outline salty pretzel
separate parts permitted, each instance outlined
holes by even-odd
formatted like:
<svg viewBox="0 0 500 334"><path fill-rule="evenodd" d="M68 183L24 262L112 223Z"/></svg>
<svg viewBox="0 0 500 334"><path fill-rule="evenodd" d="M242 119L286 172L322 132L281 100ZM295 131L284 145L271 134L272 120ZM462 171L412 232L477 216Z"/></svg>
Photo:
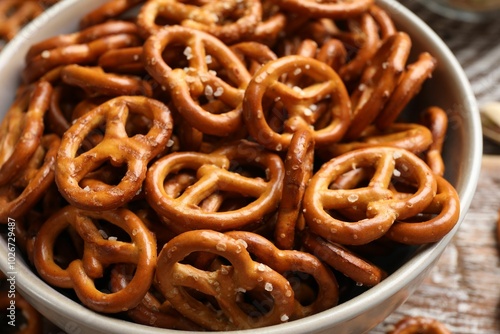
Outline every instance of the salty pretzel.
<svg viewBox="0 0 500 334"><path fill-rule="evenodd" d="M260 262L268 266L272 269L283 275L292 272L297 272L306 274L311 276L316 280L318 287L316 294L316 298L312 301L308 301L308 305L303 305L300 300L296 299L295 309L290 320L299 319L325 310L337 305L339 296L338 285L335 277L331 271L319 260L314 256L305 252L294 250L281 250L275 247L272 242L264 237L254 233L238 231L225 232L229 236L239 241L242 240L247 246L247 251L255 257L256 261ZM288 278L294 289L294 276ZM271 286L267 290L275 288ZM294 295L298 298L298 292ZM296 282L299 286L301 282ZM301 287L297 286L297 290Z"/></svg>
<svg viewBox="0 0 500 334"><path fill-rule="evenodd" d="M235 132L243 126L241 103L245 89L251 77L244 65L239 59L226 45L216 38L206 33L189 28L178 26L171 26L162 29L145 42L144 47L143 60L147 71L159 84L169 90L173 103L178 111L192 126L205 133L217 136L224 136ZM188 68L173 68L163 60L162 53L171 46L180 44L186 47L183 52L189 64ZM209 70L209 64L214 58L221 67L220 72L225 72L229 82L224 81L214 70ZM219 101L221 106L214 113L210 109L210 101ZM198 99L209 99L208 107L199 104Z"/></svg>
<svg viewBox="0 0 500 334"><path fill-rule="evenodd" d="M455 189L447 180L440 176L436 176L437 182L437 192L432 201L422 212L422 215L413 219L409 216L407 220L401 219L397 219L386 234L389 239L402 243L415 245L436 242L443 238L447 233L451 231L458 221L460 212L460 208L459 197Z"/></svg>
<svg viewBox="0 0 500 334"><path fill-rule="evenodd" d="M358 284L369 287L374 286L382 281L388 275L382 269L357 255L348 249L336 243L330 242L308 231L303 235L302 242L305 249L336 270L353 280Z"/></svg>
<svg viewBox="0 0 500 334"><path fill-rule="evenodd" d="M127 311L127 315L134 321L138 323L161 328L175 329L193 331L201 331L204 329L187 319L170 306L168 302L162 304L156 297L158 294L153 285L150 290L146 293L142 301L134 308ZM118 264L113 267L111 274L110 284L112 292L117 292L126 288L134 276L134 266L122 264Z"/></svg>
<svg viewBox="0 0 500 334"><path fill-rule="evenodd" d="M171 135L173 126L170 110L162 103L156 100L140 96L121 96L105 102L76 120L72 126L63 135L56 162L56 182L61 193L70 203L80 208L92 210L107 210L119 207L133 198L140 189L145 178L148 162L164 150ZM110 162L114 166L126 166L127 170L125 174L118 184L110 185L101 183L96 190L92 187L80 185L80 181L89 173L97 169L106 162ZM146 134L136 134L129 137L126 128L127 120L135 114L151 119L152 126ZM79 150L88 135L105 125L102 141L88 151L80 154Z"/></svg>
<svg viewBox="0 0 500 334"><path fill-rule="evenodd" d="M127 34L119 34L117 35L107 36L85 44L79 44L56 48L38 55L28 62L27 66L23 70L22 76L25 83L33 82L51 70L62 65L90 63L97 61L100 55L109 50L114 49L135 46L141 42L136 36Z"/></svg>
<svg viewBox="0 0 500 334"><path fill-rule="evenodd" d="M177 236L164 246L159 255L155 279L157 287L176 310L194 322L203 327L212 330L235 330L262 327L286 322L291 317L294 310L294 293L290 284L284 277L264 264L253 261L243 242L212 230L198 230L185 232ZM219 256L229 261L230 265L222 265L212 271L206 271L180 262L194 252L208 252ZM249 293L253 291L260 292L267 292L273 300L268 311L264 311L260 308L256 308L249 314L242 309L238 301L244 293ZM196 290L215 299L219 311L207 306L196 299L188 292L187 288Z"/></svg>
<svg viewBox="0 0 500 334"><path fill-rule="evenodd" d="M344 19L357 16L367 11L370 6L373 2L373 0L351 0L329 1L303 0L272 0L284 9L301 14L302 15L313 17L324 17L336 19Z"/></svg>
<svg viewBox="0 0 500 334"><path fill-rule="evenodd" d="M143 51L142 46L136 46L138 47L125 48L107 51L99 57L97 65L101 67L105 71L117 73L136 74L146 74L142 59L142 55Z"/></svg>
<svg viewBox="0 0 500 334"><path fill-rule="evenodd" d="M151 97L153 92L150 83L137 77L113 74L104 72L101 67L89 67L76 65L68 65L64 67L61 72L61 78L64 83L71 85L81 87L91 97L106 95L114 97L124 95L141 95Z"/></svg>
<svg viewBox="0 0 500 334"><path fill-rule="evenodd" d="M421 89L423 84L432 74L437 64L436 59L428 53L422 53L416 62L409 65L401 77L400 81L389 99L375 121L376 126L383 130L395 121L402 111Z"/></svg>
<svg viewBox="0 0 500 334"><path fill-rule="evenodd" d="M359 84L355 90L351 95L353 113L351 125L345 136L346 139L351 140L355 139L361 134L364 129L376 119L399 82L399 79L405 68L407 59L411 48L411 39L405 32L399 32L392 35L385 40L371 60L369 65L364 69L362 77Z"/></svg>
<svg viewBox="0 0 500 334"><path fill-rule="evenodd" d="M55 158L59 147L60 141L59 136L52 134L43 136L38 150L40 154L35 153L27 164L23 166L19 173L11 183L0 187L0 223L7 223L8 217L17 219L25 215L36 203L44 194L53 182L54 178Z"/></svg>
<svg viewBox="0 0 500 334"><path fill-rule="evenodd" d="M383 131L381 131L373 125L370 125L365 129L357 140L335 143L318 152L319 155L328 160L334 157L348 152L357 149L376 146L388 146L402 148L408 150L413 153L418 154L429 149L433 142L432 133L428 128L422 125L414 123L394 123Z"/></svg>
<svg viewBox="0 0 500 334"><path fill-rule="evenodd" d="M147 0L110 0L105 3L99 7L88 13L83 16L80 21L80 27L82 30L95 25L103 23L107 21L114 20L118 19L120 16L137 5L146 1Z"/></svg>
<svg viewBox="0 0 500 334"><path fill-rule="evenodd" d="M388 332L388 334L452 334L446 327L446 326L439 321L435 319L417 316L415 317L407 316L402 319L396 323L394 329Z"/></svg>
<svg viewBox="0 0 500 334"><path fill-rule="evenodd" d="M259 143L269 149L278 151L288 149L294 132L300 128L313 126L318 116L316 112L318 103L324 101L329 102L326 112L330 117L330 122L326 127L318 129L311 129L315 143L318 147L327 145L340 140L349 126L350 118L350 102L345 86L336 73L329 66L315 59L301 56L286 56L267 63L254 75L245 92L243 103L243 112L249 133ZM277 132L270 127L265 109L266 101L279 102L288 113L288 118L283 121L283 133ZM299 75L312 80L311 84L306 87L295 86L291 87L279 80L282 75L286 75L292 78Z"/></svg>
<svg viewBox="0 0 500 334"><path fill-rule="evenodd" d="M448 117L445 111L441 107L433 106L424 110L421 115L421 120L423 124L429 128L432 134L433 141L429 148L425 154L425 159L427 163L431 168L435 174L442 176L444 175L445 166L442 155L442 150L448 127Z"/></svg>
<svg viewBox="0 0 500 334"><path fill-rule="evenodd" d="M51 85L47 82L38 82L32 86L21 89L18 95L8 111L0 126L0 186L6 184L18 173L19 169L27 163L38 147L44 130L43 118L49 106L51 95L53 90Z"/></svg>
<svg viewBox="0 0 500 334"><path fill-rule="evenodd" d="M40 4L35 1L15 0L4 0L0 2L0 40L7 42L13 39L24 26L42 13L44 9ZM0 51L2 48L0 45Z"/></svg>
<svg viewBox="0 0 500 334"><path fill-rule="evenodd" d="M249 73L253 75L262 65L272 60L278 59L276 55L270 48L263 44L256 42L241 42L230 46L230 49L234 52L240 57L242 61L246 63L249 70Z"/></svg>
<svg viewBox="0 0 500 334"><path fill-rule="evenodd" d="M304 195L303 204L306 221L311 231L330 241L339 243L343 245L357 245L364 244L377 239L386 233L396 220L412 217L422 212L431 203L436 192L437 184L436 178L425 162L412 153L403 149L380 146L355 150L337 157L322 165L320 169L312 178ZM353 189L330 189L330 184L343 174L352 170L371 166L375 170L367 186ZM394 198L393 192L389 188L394 177L405 180L408 184L414 184L415 192L402 199ZM345 221L328 213L336 210L340 210L353 207L357 208L365 218L357 221Z"/></svg>
<svg viewBox="0 0 500 334"><path fill-rule="evenodd" d="M281 195L284 172L284 167L281 158L258 145L243 140L225 146L209 154L193 152L180 152L167 155L157 161L149 168L145 184L146 197L151 206L165 221L173 230L184 231L192 229L211 229L219 231L242 228L250 224L259 222L268 214L275 210ZM225 211L207 211L202 209L203 202L213 194L226 192L249 198L242 207ZM181 170L193 170L196 174L196 181L185 189L178 189L175 193L164 187L165 182L169 177L174 176ZM266 178L246 176L238 173L238 169L242 170L250 166L265 170Z"/></svg>
<svg viewBox="0 0 500 334"><path fill-rule="evenodd" d="M112 21L101 24L73 33L60 35L48 38L32 45L26 54L25 59L27 63L35 57L42 54L44 51L48 51L59 48L67 47L73 45L86 44L101 38L114 35L123 34L137 35L137 27L133 22L119 21Z"/></svg>
<svg viewBox="0 0 500 334"><path fill-rule="evenodd" d="M205 32L214 36L227 44L232 44L240 41L254 31L258 23L261 22L262 10L262 6L260 0L247 0L207 1L199 2L201 5L191 4L187 4L180 1L170 0L150 0L142 7L137 19L137 23L141 30L143 36L146 38L158 32L162 28L155 23L160 19L194 29Z"/></svg>
<svg viewBox="0 0 500 334"><path fill-rule="evenodd" d="M98 212L81 210L71 206L66 206L48 219L42 226L36 238L34 252L34 264L41 277L51 285L74 290L81 302L91 309L102 313L115 313L125 311L138 305L144 297L152 284L156 261L156 243L152 234L137 216L127 209L119 209L112 211L102 211ZM54 249L58 236L69 227L74 228L85 244L82 257L74 260L65 268L61 268L54 260ZM118 292L108 293L99 291L94 281L103 276L106 268L117 263L134 264L136 273L126 287ZM100 220L105 221L123 230L131 240L130 242L108 239L103 237L103 233L96 224Z"/></svg>
<svg viewBox="0 0 500 334"><path fill-rule="evenodd" d="M281 249L292 249L295 242L295 231L302 207L302 200L305 189L313 172L314 144L311 132L307 129L301 129L294 134L289 148L286 155L285 164L285 173L282 197L280 202L274 236L277 247Z"/></svg>
<svg viewBox="0 0 500 334"><path fill-rule="evenodd" d="M370 62L380 46L381 38L378 32L378 28L377 23L371 14L367 12L357 17L351 19L347 22L349 30L346 32L342 31L331 34L332 38L336 38L340 40L345 44L345 48L351 53L355 50L355 55L343 66L338 71L338 72L343 81L349 85L351 85L361 77L363 71Z"/></svg>

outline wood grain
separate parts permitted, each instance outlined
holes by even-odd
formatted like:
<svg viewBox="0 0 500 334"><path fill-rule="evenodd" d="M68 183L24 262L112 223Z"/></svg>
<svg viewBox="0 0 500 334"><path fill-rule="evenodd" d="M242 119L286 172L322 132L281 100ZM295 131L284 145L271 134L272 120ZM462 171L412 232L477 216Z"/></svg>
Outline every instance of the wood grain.
<svg viewBox="0 0 500 334"><path fill-rule="evenodd" d="M372 334L384 334L399 320L405 315L431 317L441 321L455 334L493 334L500 333L500 260L499 243L497 239L497 222L499 218L500 202L500 156L484 155L482 163L482 168L477 190L467 214L452 242L446 249L436 265L422 284L410 298L381 324L369 333Z"/></svg>

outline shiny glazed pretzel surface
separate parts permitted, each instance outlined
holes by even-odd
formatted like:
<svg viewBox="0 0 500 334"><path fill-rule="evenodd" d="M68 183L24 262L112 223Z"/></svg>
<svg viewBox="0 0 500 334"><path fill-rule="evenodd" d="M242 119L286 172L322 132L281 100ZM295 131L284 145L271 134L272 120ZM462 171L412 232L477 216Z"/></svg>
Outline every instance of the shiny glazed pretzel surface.
<svg viewBox="0 0 500 334"><path fill-rule="evenodd" d="M384 254L439 240L453 229L459 218L460 202L452 183L446 180L442 152L448 127L447 111L431 104L419 110L412 104L438 64L429 52L413 53L411 36L397 29L389 14L370 0L322 1L267 0L219 1L209 0L111 0L81 18L79 31L39 41L28 50L19 88L0 127L0 218L3 225L9 216L18 219L22 248L35 271L48 283L62 290L73 290L76 300L92 310L150 326L187 330L236 330L268 326L297 320L336 306L354 294L380 283L396 266L384 260Z"/></svg>

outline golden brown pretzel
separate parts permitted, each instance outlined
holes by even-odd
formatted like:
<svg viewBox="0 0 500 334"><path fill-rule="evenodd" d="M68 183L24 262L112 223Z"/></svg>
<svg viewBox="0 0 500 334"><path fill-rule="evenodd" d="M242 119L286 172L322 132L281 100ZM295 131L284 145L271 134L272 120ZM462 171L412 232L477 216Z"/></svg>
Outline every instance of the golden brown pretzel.
<svg viewBox="0 0 500 334"><path fill-rule="evenodd" d="M165 149L171 135L173 126L170 110L162 103L156 100L139 96L122 96L105 102L79 118L74 123L65 133L62 139L56 162L56 182L61 193L73 205L91 210L106 210L119 207L133 198L141 188L146 174L148 162ZM123 166L127 169L125 174L118 184L110 185L102 183L96 189L92 187L79 185L80 181L89 173L97 169L107 161L116 167ZM144 134L139 133L129 137L126 129L127 121L135 114L151 119L152 127ZM92 131L99 130L101 126L105 126L102 140L96 146L87 151L80 154L79 150L87 137Z"/></svg>
<svg viewBox="0 0 500 334"><path fill-rule="evenodd" d="M50 217L42 226L36 238L34 252L34 264L41 277L50 284L58 287L74 289L81 302L91 309L99 312L114 313L125 311L138 305L151 286L155 269L157 256L156 243L152 234L135 214L126 209L96 212L81 210L71 206L67 206ZM78 234L83 239L84 247L82 257L74 260L65 268L60 267L54 260L54 247L57 237L69 227L74 228ZM103 276L106 268L117 263L126 263L135 265L135 273L133 278L125 288L117 292L111 293L100 292L93 282ZM131 241L114 240L104 236L105 231L99 228L98 221L104 221L123 230Z"/></svg>
<svg viewBox="0 0 500 334"><path fill-rule="evenodd" d="M105 3L92 11L84 15L80 20L80 28L83 29L103 23L107 21L114 20L118 19L124 13L133 8L139 4L144 2L147 0L110 0Z"/></svg>
<svg viewBox="0 0 500 334"><path fill-rule="evenodd" d="M103 70L110 72L118 73L135 74L143 74L147 73L144 67L142 59L143 50L141 45L136 47L125 48L113 50L109 50L99 57L98 64Z"/></svg>
<svg viewBox="0 0 500 334"><path fill-rule="evenodd" d="M262 263L253 261L243 242L213 230L197 230L185 232L177 236L164 246L159 255L155 279L157 287L176 310L194 322L205 328L212 330L231 330L264 327L285 322L291 317L294 310L294 292L286 278ZM230 265L221 265L210 272L180 262L189 255L197 252L208 252L219 256L229 261ZM251 311L242 308L243 296L254 291L260 293L266 293L272 298L272 303L267 311L265 305L259 305ZM215 299L217 309L204 305L188 292L191 288Z"/></svg>
<svg viewBox="0 0 500 334"><path fill-rule="evenodd" d="M272 0L284 9L304 15L314 17L325 17L337 19L343 19L353 17L361 14L367 10L373 2L373 0L345 0L335 1L329 0L325 1L307 0Z"/></svg>
<svg viewBox="0 0 500 334"><path fill-rule="evenodd" d="M177 110L192 126L205 133L217 136L224 136L235 132L241 128L243 123L241 105L245 89L251 77L245 66L239 59L226 45L216 38L206 33L189 28L178 26L170 26L162 29L148 39L144 45L143 61L148 72L162 87L169 90L172 101ZM188 64L181 67L166 63L162 56L165 49L180 44ZM215 59L220 68L210 69L211 60ZM218 72L225 73L226 79L220 77ZM208 100L205 107L201 101ZM215 111L210 110L215 106Z"/></svg>
<svg viewBox="0 0 500 334"><path fill-rule="evenodd" d="M421 89L423 84L432 74L437 64L436 59L428 53L422 53L416 62L410 64L402 75L398 84L391 96L382 110L375 120L375 124L381 129L385 129L396 120L402 111Z"/></svg>
<svg viewBox="0 0 500 334"><path fill-rule="evenodd" d="M302 242L305 249L336 270L353 280L358 284L370 287L379 283L388 275L382 269L362 258L350 250L336 243L332 243L308 231L303 234Z"/></svg>
<svg viewBox="0 0 500 334"><path fill-rule="evenodd" d="M301 129L294 133L285 160L285 175L283 183L283 191L279 207L274 237L277 247L283 249L292 249L295 244L295 232L301 215L303 194L313 172L314 148L314 143L311 132L307 129Z"/></svg>
<svg viewBox="0 0 500 334"><path fill-rule="evenodd" d="M133 35L137 34L137 27L133 22L119 21L111 21L72 33L59 35L51 37L31 45L25 57L26 62L28 62L45 51L80 44L86 44L103 37L121 34L129 34Z"/></svg>
<svg viewBox="0 0 500 334"><path fill-rule="evenodd" d="M44 9L37 1L15 0L4 0L0 2L0 41L8 42L13 39L24 26L42 13ZM2 49L2 45L0 45L0 50Z"/></svg>
<svg viewBox="0 0 500 334"><path fill-rule="evenodd" d="M33 82L52 70L62 65L79 64L90 64L95 63L102 54L110 50L137 46L142 44L142 40L138 37L136 25L132 23L117 21L94 26L77 33L62 35L47 39L32 46L28 51L26 58L27 64L23 70L22 77L25 83Z"/></svg>
<svg viewBox="0 0 500 334"><path fill-rule="evenodd" d="M162 27L156 23L162 19L173 24L177 24L208 33L216 37L228 45L241 41L246 37L250 35L261 21L262 13L262 6L260 0L239 0L217 1L213 0L201 1L152 0L150 0L142 7L137 19L137 23L141 30L142 35L146 38L158 32Z"/></svg>
<svg viewBox="0 0 500 334"><path fill-rule="evenodd" d="M436 192L437 183L434 175L425 162L409 151L402 149L380 146L355 150L337 157L322 165L320 169L312 178L305 192L303 201L304 213L307 224L312 231L330 241L346 245L358 245L367 243L383 236L397 219L404 219L414 216L423 211L431 203ZM374 167L374 172L367 186L350 189L330 189L330 185L341 175L354 169L368 167ZM414 185L414 191L403 199L394 198L394 193L390 188L393 178ZM353 221L337 218L329 213L333 211L354 208L361 214L364 219Z"/></svg>
<svg viewBox="0 0 500 334"><path fill-rule="evenodd" d="M318 289L313 300L302 301L296 298L296 302L295 309L290 320L299 319L325 310L337 305L339 296L338 285L335 277L331 271L316 257L308 253L296 250L281 250L275 247L272 242L264 237L254 233L238 231L225 232L229 236L239 241L242 240L247 246L247 251L255 257L256 261L263 263L279 273L285 275L296 292L294 295L298 298L301 285L301 280L299 277L303 274L310 276L317 282ZM289 277L286 273L290 273Z"/></svg>
<svg viewBox="0 0 500 334"><path fill-rule="evenodd" d="M150 290L146 294L141 302L134 308L127 311L127 315L135 322L151 326L163 328L184 330L197 331L201 331L204 329L187 319L178 312L167 302L161 302L157 299L158 293L153 285ZM111 271L110 285L113 292L119 291L125 288L134 277L134 265L116 264Z"/></svg>
<svg viewBox="0 0 500 334"><path fill-rule="evenodd" d="M432 133L428 128L422 125L414 123L395 123L381 132L375 125L369 125L362 133L357 140L335 143L323 149L318 153L323 159L328 160L334 157L353 150L367 147L380 146L389 146L402 148L410 151L413 153L418 154L429 149L433 142Z"/></svg>
<svg viewBox="0 0 500 334"><path fill-rule="evenodd" d="M350 104L346 89L343 83L335 72L325 64L312 58L297 56L286 56L267 63L256 73L248 85L243 103L243 109L246 125L251 136L262 145L269 149L277 151L287 150L294 132L300 128L313 126L319 116L317 110L324 110L317 105L323 102L327 104L325 112L330 118L329 125L319 129L311 129L315 143L318 147L330 144L340 140L347 129L350 121ZM281 132L273 130L268 122L267 110L272 109L267 106L276 102L281 108L286 110L288 118L284 119ZM280 77L286 74L295 80L294 76L300 76L307 86L303 87L296 86L292 87L288 86L286 82L279 82ZM312 80L311 84L308 79Z"/></svg>
<svg viewBox="0 0 500 334"><path fill-rule="evenodd" d="M388 334L452 334L446 327L446 326L439 321L435 319L418 316L412 317L413 316L408 316L403 318L394 325L394 329L388 331Z"/></svg>
<svg viewBox="0 0 500 334"><path fill-rule="evenodd" d="M148 171L145 186L147 199L151 206L165 221L171 228L177 231L184 231L192 229L210 229L222 231L239 228L260 222L277 207L281 195L284 172L283 162L280 157L251 142L239 141L224 146L210 154L206 154L194 152L180 152L167 155L155 162ZM203 203L213 194L223 194L228 193L237 198L244 197L248 199L239 207L218 212L218 206L209 211L202 209ZM193 184L186 188L176 186L175 191L164 186L165 182L182 170L193 170L196 176ZM250 167L265 171L265 176L254 177L244 175L243 171Z"/></svg>
<svg viewBox="0 0 500 334"><path fill-rule="evenodd" d="M371 60L369 65L364 70L359 84L355 90L351 95L353 114L351 125L345 136L346 139L351 140L356 139L368 125L372 123L383 108L387 101L399 82L399 79L405 68L411 47L411 39L405 32L399 32L390 36L384 41Z"/></svg>
<svg viewBox="0 0 500 334"><path fill-rule="evenodd" d="M54 170L56 154L59 148L60 140L58 136L53 134L49 134L42 137L40 145L38 149L27 164L21 167L19 173L10 183L0 187L0 223L7 223L8 217L16 219L20 218L24 215L37 203L52 184L54 180Z"/></svg>
<svg viewBox="0 0 500 334"><path fill-rule="evenodd" d="M397 220L391 227L386 235L389 239L406 244L422 244L436 242L443 238L447 233L451 231L458 221L460 213L460 206L459 197L455 189L447 180L440 176L436 176L437 182L437 192L432 201L421 213L419 216L412 218Z"/></svg>
<svg viewBox="0 0 500 334"><path fill-rule="evenodd" d="M425 109L421 114L421 122L431 130L433 141L429 148L425 153L425 159L427 163L436 175L444 176L445 166L442 155L442 150L448 127L448 117L446 112L441 108L436 106L432 106Z"/></svg>
<svg viewBox="0 0 500 334"><path fill-rule="evenodd" d="M114 74L104 72L101 67L90 67L73 64L64 66L61 71L61 78L64 83L82 88L86 92L89 97L102 96L108 96L115 97L123 95L141 95L151 97L153 93L151 84L147 81L135 76Z"/></svg>
<svg viewBox="0 0 500 334"><path fill-rule="evenodd" d="M27 163L38 147L44 130L43 118L49 106L51 95L53 90L51 85L47 82L39 82L29 87L21 88L15 100L8 110L6 115L1 124L0 131L0 185L5 185L18 173L20 168Z"/></svg>

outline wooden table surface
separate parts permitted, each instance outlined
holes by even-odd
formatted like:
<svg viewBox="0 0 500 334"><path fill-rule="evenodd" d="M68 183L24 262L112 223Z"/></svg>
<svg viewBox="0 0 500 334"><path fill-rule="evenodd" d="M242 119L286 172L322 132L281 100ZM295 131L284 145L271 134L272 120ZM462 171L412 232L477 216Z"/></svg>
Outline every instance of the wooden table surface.
<svg viewBox="0 0 500 334"><path fill-rule="evenodd" d="M453 334L500 334L500 246L496 237L500 206L500 146L485 138L484 143L482 168L478 186L470 208L451 244L447 248L437 264L413 295L380 325L369 334L385 334L390 327L405 315L432 317L444 323ZM448 45L463 67L478 101L479 105L491 101L500 101L500 20L482 23L465 23L447 19L433 13L414 0L401 0L400 2L426 21Z"/></svg>

